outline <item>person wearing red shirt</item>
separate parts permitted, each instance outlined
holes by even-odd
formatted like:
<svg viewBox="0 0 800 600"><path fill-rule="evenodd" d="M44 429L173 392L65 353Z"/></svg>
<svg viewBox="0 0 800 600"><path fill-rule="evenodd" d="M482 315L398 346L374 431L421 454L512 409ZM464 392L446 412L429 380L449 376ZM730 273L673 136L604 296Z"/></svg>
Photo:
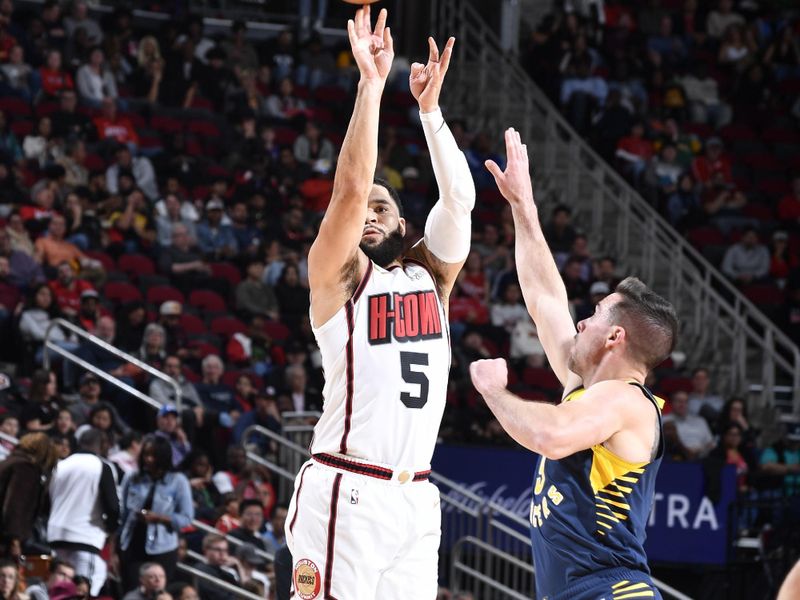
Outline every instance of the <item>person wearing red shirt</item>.
<svg viewBox="0 0 800 600"><path fill-rule="evenodd" d="M62 59L60 51L52 48L47 55L46 64L39 68L39 72L43 91L46 96L56 98L62 90L74 90L74 83L71 75L62 69Z"/></svg>
<svg viewBox="0 0 800 600"><path fill-rule="evenodd" d="M712 184L715 173L722 173L725 183L729 184L733 183L732 170L731 163L728 157L723 155L723 145L721 139L717 137L710 137L705 144L705 151L704 155L696 157L692 163L692 173L696 180L706 187Z"/></svg>
<svg viewBox="0 0 800 600"><path fill-rule="evenodd" d="M653 155L653 146L652 142L644 137L645 130L643 123L637 122L632 127L629 135L619 140L615 155L618 159L622 161L625 167L636 180L641 176Z"/></svg>
<svg viewBox="0 0 800 600"><path fill-rule="evenodd" d="M779 220L787 226L800 230L800 175L796 175L793 179L792 184L792 192L784 196L779 202L777 211Z"/></svg>
<svg viewBox="0 0 800 600"><path fill-rule="evenodd" d="M81 307L81 297L82 293L89 290L94 291L93 286L88 282L84 280L76 278L73 270L71 266L68 262L62 262L58 267L57 278L49 283L49 285L55 297L61 311L68 316L73 317L78 315Z"/></svg>
<svg viewBox="0 0 800 600"><path fill-rule="evenodd" d="M98 138L102 140L114 140L122 144L130 146L138 147L139 143L139 138L129 118L118 115L116 101L112 98L105 98L102 102L102 115L94 119L94 123L98 134Z"/></svg>

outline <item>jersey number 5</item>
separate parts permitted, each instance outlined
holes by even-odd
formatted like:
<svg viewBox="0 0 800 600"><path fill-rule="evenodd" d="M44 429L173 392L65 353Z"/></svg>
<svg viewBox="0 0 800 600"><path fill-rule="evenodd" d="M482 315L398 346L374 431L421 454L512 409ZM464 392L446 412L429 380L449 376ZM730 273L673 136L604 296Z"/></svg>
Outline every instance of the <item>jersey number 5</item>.
<svg viewBox="0 0 800 600"><path fill-rule="evenodd" d="M429 363L428 354L416 352L400 352L401 372L404 381L409 384L418 384L420 388L418 396L413 396L407 392L401 392L400 399L403 404L408 408L415 409L420 409L427 403L429 390L429 381L426 375L422 372L412 370L412 366L427 366Z"/></svg>

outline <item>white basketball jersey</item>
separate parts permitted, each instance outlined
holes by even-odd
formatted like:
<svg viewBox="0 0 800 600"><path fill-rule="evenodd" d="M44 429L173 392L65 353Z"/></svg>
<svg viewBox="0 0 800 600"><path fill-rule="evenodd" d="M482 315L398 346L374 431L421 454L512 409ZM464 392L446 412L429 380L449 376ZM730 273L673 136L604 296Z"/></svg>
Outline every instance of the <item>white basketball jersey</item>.
<svg viewBox="0 0 800 600"><path fill-rule="evenodd" d="M450 349L448 325L433 277L421 263L407 259L401 266L386 270L370 262L362 281L352 298L326 324L313 329L320 349L325 377L323 414L315 428L311 449L312 454L333 452L387 465L423 468L430 464L445 405L450 363Z"/></svg>

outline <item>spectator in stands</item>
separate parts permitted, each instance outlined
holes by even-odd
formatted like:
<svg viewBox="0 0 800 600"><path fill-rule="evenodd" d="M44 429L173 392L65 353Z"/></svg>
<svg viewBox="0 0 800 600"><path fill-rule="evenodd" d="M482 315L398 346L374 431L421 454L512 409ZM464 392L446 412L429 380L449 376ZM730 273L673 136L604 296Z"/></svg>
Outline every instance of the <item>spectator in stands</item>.
<svg viewBox="0 0 800 600"><path fill-rule="evenodd" d="M26 159L30 161L36 161L42 169L49 163L53 162L55 152L60 152L60 141L55 139L52 135L52 123L50 117L44 116L39 119L35 130L25 137L23 141L23 151Z"/></svg>
<svg viewBox="0 0 800 600"><path fill-rule="evenodd" d="M658 155L651 160L644 177L645 182L653 189L657 191L659 195L652 200L663 200L676 191L679 178L683 172L683 168L677 161L677 149L673 144L668 143L663 145Z"/></svg>
<svg viewBox="0 0 800 600"><path fill-rule="evenodd" d="M29 290L33 285L43 282L45 278L41 268L33 259L34 249L18 213L11 214L7 228L0 228L0 255L8 259L9 263L9 282L23 291ZM17 239L17 246L25 246L24 251L14 247L12 236L22 235L23 231L25 235ZM21 230L14 229L18 226Z"/></svg>
<svg viewBox="0 0 800 600"><path fill-rule="evenodd" d="M33 289L21 314L19 328L23 341L32 346L37 362L41 359L42 345L49 327L53 320L63 317L54 299L53 292L47 284L41 283ZM59 326L55 326L50 332L50 338L64 349L75 350L77 346L74 342L72 334Z"/></svg>
<svg viewBox="0 0 800 600"><path fill-rule="evenodd" d="M70 582L75 575L75 569L71 564L65 561L57 559L52 559L48 567L49 575L47 580L32 581L28 577L28 585L25 592L32 600L50 600L53 596L53 592L56 584Z"/></svg>
<svg viewBox="0 0 800 600"><path fill-rule="evenodd" d="M46 99L56 99L63 90L74 90L74 83L72 77L68 71L63 69L61 52L57 49L52 48L48 51L46 57L46 63L39 68L39 76L41 80L42 91Z"/></svg>
<svg viewBox="0 0 800 600"><path fill-rule="evenodd" d="M490 309L491 319L492 324L496 327L501 328L510 336L516 324L520 321L529 319L528 312L523 302L522 293L518 283L512 281L507 284L501 292L501 298L499 302L493 303Z"/></svg>
<svg viewBox="0 0 800 600"><path fill-rule="evenodd" d="M180 357L168 354L164 360L163 371L177 381L181 390L181 401L185 409L190 409L195 413L198 424L202 424L202 405L195 386L184 377ZM174 387L161 379L153 378L149 387L149 395L162 405L176 403Z"/></svg>
<svg viewBox="0 0 800 600"><path fill-rule="evenodd" d="M644 123L640 122L635 122L630 129L630 134L620 139L617 144L615 157L621 161L623 166L623 172L627 172L632 178L634 182L638 182L648 165L653 155L653 144L644 137L645 131Z"/></svg>
<svg viewBox="0 0 800 600"><path fill-rule="evenodd" d="M727 236L732 230L744 228L754 221L744 216L742 210L747 203L747 197L736 188L734 184L726 181L722 172L715 172L712 177L702 197L703 209L709 222Z"/></svg>
<svg viewBox="0 0 800 600"><path fill-rule="evenodd" d="M25 61L24 50L21 45L14 45L9 52L9 60L0 66L0 72L2 73L5 84L9 94L20 97L29 104L38 92L38 80L34 78L34 71L30 64Z"/></svg>
<svg viewBox="0 0 800 600"><path fill-rule="evenodd" d="M744 71L747 66L752 65L753 61L753 55L758 52L758 47L750 32L746 33L740 25L734 24L729 26L724 30L723 38L718 51L718 62L720 66L729 67L740 73ZM748 76L758 73L753 70L748 70ZM758 80L754 82L757 86L760 82L763 89L763 82Z"/></svg>
<svg viewBox="0 0 800 600"><path fill-rule="evenodd" d="M682 40L673 31L673 18L669 15L663 15L660 20L658 33L654 35L649 36L647 40L647 47L649 54L650 62L657 66L665 65L670 66L676 65L682 62L687 54L687 50Z"/></svg>
<svg viewBox="0 0 800 600"><path fill-rule="evenodd" d="M65 139L74 137L87 142L96 136L96 130L90 118L77 110L78 100L76 92L72 89L63 89L59 95L59 109L52 114L51 116L54 127L54 134L58 137Z"/></svg>
<svg viewBox="0 0 800 600"><path fill-rule="evenodd" d="M263 533L263 537L267 551L274 554L285 544L285 528L288 511L288 505L280 504L275 507L271 518L266 527L266 531Z"/></svg>
<svg viewBox="0 0 800 600"><path fill-rule="evenodd" d="M187 217L182 209L182 204L180 199L176 193L167 193L164 198L165 214L157 214L156 219L156 225L158 237L158 243L162 246L166 247L172 245L172 234L174 225L179 224L183 225L191 238L196 238L195 224L193 219Z"/></svg>
<svg viewBox="0 0 800 600"><path fill-rule="evenodd" d="M331 165L335 158L335 150L332 143L328 139L324 138L317 124L312 121L307 121L304 133L297 137L294 143L294 154L298 161L305 163L312 163L318 160L325 160Z"/></svg>
<svg viewBox="0 0 800 600"><path fill-rule="evenodd" d="M276 119L287 121L304 114L306 107L305 102L294 95L294 85L288 77L281 80L279 86L278 93L268 97L266 107L268 115Z"/></svg>
<svg viewBox="0 0 800 600"><path fill-rule="evenodd" d="M709 426L703 418L689 412L689 398L686 392L678 391L671 396L672 411L664 417L663 422L673 422L677 431L677 437L684 450L684 454L691 460L702 458L714 447L714 440Z"/></svg>
<svg viewBox="0 0 800 600"><path fill-rule="evenodd" d="M22 161L24 157L22 149L16 136L10 128L4 111L0 109L0 154L7 158L5 159L16 163Z"/></svg>
<svg viewBox="0 0 800 600"><path fill-rule="evenodd" d="M98 44L102 43L104 35L97 21L89 16L88 3L84 0L77 0L73 3L71 15L64 18L64 24L67 35L67 37L72 38L79 27L85 30L91 44Z"/></svg>
<svg viewBox="0 0 800 600"><path fill-rule="evenodd" d="M717 419L722 411L724 404L724 399L719 395L713 391L711 384L709 370L704 367L698 367L692 373L692 389L688 396L689 400L689 412L694 415L698 415L703 417L710 423L715 423Z"/></svg>
<svg viewBox="0 0 800 600"><path fill-rule="evenodd" d="M239 500L234 492L228 492L223 494L221 504L223 511L219 518L214 525L215 529L223 533L226 533L236 528L240 525L238 510ZM218 480L219 473L213 476L214 480ZM215 481L215 486L220 487ZM227 478L224 483L227 485Z"/></svg>
<svg viewBox="0 0 800 600"><path fill-rule="evenodd" d="M271 385L265 389L256 391L253 400L253 408L240 416L232 432L232 442L236 444L243 443L242 436L247 428L254 425L259 425L277 434L281 434L281 415L277 404L276 391ZM265 454L274 446L267 441L259 438L257 442L261 451Z"/></svg>
<svg viewBox="0 0 800 600"><path fill-rule="evenodd" d="M792 78L797 78L800 73L800 45L791 25L787 23L782 25L765 52L762 61L765 66L770 67L777 82Z"/></svg>
<svg viewBox="0 0 800 600"><path fill-rule="evenodd" d="M271 585L270 580L264 570L267 565L267 558L261 554L256 546L250 543L246 543L236 547L236 557L239 561L237 569L241 584L243 588L264 598L270 598L270 591Z"/></svg>
<svg viewBox="0 0 800 600"><path fill-rule="evenodd" d="M225 205L221 199L214 197L206 203L206 218L197 225L197 240L200 249L208 260L230 259L238 253L238 244L232 228L229 224L223 223Z"/></svg>
<svg viewBox="0 0 800 600"><path fill-rule="evenodd" d="M800 233L800 174L793 176L791 187L791 193L787 194L780 200L777 210L779 219L782 225L791 231Z"/></svg>
<svg viewBox="0 0 800 600"><path fill-rule="evenodd" d="M69 263L75 267L79 267L89 271L102 272L102 265L97 261L89 258L74 244L65 239L66 229L66 219L59 214L54 214L50 220L47 236L38 238L35 244L36 260L42 264L54 268L65 262Z"/></svg>
<svg viewBox="0 0 800 600"><path fill-rule="evenodd" d="M214 416L222 427L231 428L239 414L239 409L235 399L235 393L233 389L222 382L222 376L224 372L224 364L219 356L211 354L202 359L202 381L195 386L205 411Z"/></svg>
<svg viewBox="0 0 800 600"><path fill-rule="evenodd" d="M191 450L192 446L188 439L186 433L180 425L178 412L175 406L170 404L165 404L159 409L156 419L156 430L155 435L164 438L169 442L172 452L172 465L175 469L180 465Z"/></svg>
<svg viewBox="0 0 800 600"><path fill-rule="evenodd" d="M4 461L0 462L0 489L4 490L4 501L0 506L0 542L4 543L14 539L27 541L31 536L35 520L45 500L44 495L46 486L41 483L49 480L57 462L56 450L48 436L40 432L25 434L20 440L18 445Z"/></svg>
<svg viewBox="0 0 800 600"><path fill-rule="evenodd" d="M17 315L22 307L22 298L19 287L13 284L10 277L11 268L9 260L7 257L0 255L0 330L4 336L9 336L10 332L5 329L11 319Z"/></svg>
<svg viewBox="0 0 800 600"><path fill-rule="evenodd" d="M81 306L81 300L83 292L95 289L90 283L84 280L76 278L73 268L69 262L65 261L58 264L57 278L49 284L58 305L60 312L71 319L75 319L78 315Z"/></svg>
<svg viewBox="0 0 800 600"><path fill-rule="evenodd" d="M114 406L107 402L100 402L91 408L86 422L76 432L76 437L80 438L85 430L92 428L100 430L105 436L108 446L107 451L116 452L119 448L116 441L129 430L128 425L121 420ZM107 452L102 455L105 458Z"/></svg>
<svg viewBox="0 0 800 600"><path fill-rule="evenodd" d="M155 173L152 163L148 158L143 156L133 157L129 147L124 144L117 146L115 153L116 162L107 168L106 174L107 188L110 193L115 194L119 192L119 177L124 171L132 174L137 187L143 192L151 202L158 198L158 187Z"/></svg>
<svg viewBox="0 0 800 600"><path fill-rule="evenodd" d="M202 450L195 449L185 457L181 469L189 480L191 488L194 509L196 518L213 524L219 513L219 508L222 504L222 496L212 479L213 471L208 455Z"/></svg>
<svg viewBox="0 0 800 600"><path fill-rule="evenodd" d="M162 326L156 323L150 323L145 328L141 346L136 354L137 358L143 362L159 370L163 369L163 363L166 357L166 331Z"/></svg>
<svg viewBox="0 0 800 600"><path fill-rule="evenodd" d="M27 403L21 412L21 421L25 430L30 431L47 430L51 428L57 417L61 404L61 400L58 393L58 385L55 373L39 368L33 375Z"/></svg>
<svg viewBox="0 0 800 600"><path fill-rule="evenodd" d="M297 412L312 411L322 411L322 394L317 390L309 387L307 372L304 366L295 364L287 367L285 371L285 384L286 386L285 395L289 397L291 409Z"/></svg>
<svg viewBox="0 0 800 600"><path fill-rule="evenodd" d="M181 325L181 317L183 310L181 303L177 301L169 301L162 303L159 312L159 318L158 322L164 329L167 335L166 348L167 354L171 354L176 355L182 359L192 356L192 351L187 348L188 342L188 338L186 332Z"/></svg>
<svg viewBox="0 0 800 600"><path fill-rule="evenodd" d="M2 559L0 562L0 597L3 600L27 600L27 595L20 591L20 569L14 561Z"/></svg>
<svg viewBox="0 0 800 600"><path fill-rule="evenodd" d="M721 100L717 81L708 74L706 63L702 61L697 61L692 72L686 75L678 80L685 92L688 100L691 117L694 122L707 124L716 129L723 127L731 121L733 113L730 106Z"/></svg>
<svg viewBox="0 0 800 600"><path fill-rule="evenodd" d="M591 73L590 62L585 58L575 60L575 68L574 73L564 78L561 85L560 96L560 101L567 115L568 120L579 133L587 133L590 123L590 119L595 109L604 106L609 87L604 79Z"/></svg>
<svg viewBox="0 0 800 600"><path fill-rule="evenodd" d="M171 583L167 587L167 591L174 600L200 600L197 590L191 585L185 582L180 581Z"/></svg>
<svg viewBox="0 0 800 600"><path fill-rule="evenodd" d="M97 406L101 404L101 388L100 381L94 373L87 372L80 378L79 397L77 402L72 403L69 407L75 423L79 426L89 421L90 415L93 409ZM112 420L117 421L121 421L118 415L113 415Z"/></svg>
<svg viewBox="0 0 800 600"><path fill-rule="evenodd" d="M56 159L57 164L64 168L65 172L65 183L68 189L73 191L77 188L87 186L89 181L89 172L85 165L87 155L85 143L77 138L70 138L65 143L63 149L63 154Z"/></svg>
<svg viewBox="0 0 800 600"><path fill-rule="evenodd" d="M572 215L571 209L567 206L562 204L554 207L550 222L544 227L544 233L551 251L556 255L567 255L571 252L572 245L577 234L571 223Z"/></svg>
<svg viewBox="0 0 800 600"><path fill-rule="evenodd" d="M287 264L282 273L274 291L277 298L283 323L291 328L296 327L301 320L308 315L309 301L309 295L308 288L301 283L298 267L292 264Z"/></svg>
<svg viewBox="0 0 800 600"><path fill-rule="evenodd" d="M155 600L165 592L167 582L167 578L164 569L159 563L153 562L144 562L139 568L139 585L134 589L123 596L123 600Z"/></svg>
<svg viewBox="0 0 800 600"><path fill-rule="evenodd" d="M739 242L729 247L726 252L721 267L722 272L735 282L741 285L746 285L764 279L769 274L770 260L770 253L766 246L760 243L757 230L751 227L744 231Z"/></svg>
<svg viewBox="0 0 800 600"><path fill-rule="evenodd" d="M130 430L119 438L119 450L109 454L108 459L118 467L124 475L137 472L138 470L139 456L141 452L142 444L142 434L135 430Z"/></svg>
<svg viewBox="0 0 800 600"><path fill-rule="evenodd" d="M733 465L736 470L736 480L737 490L740 495L746 493L750 487L748 478L749 468L748 462L745 458L744 453L742 428L738 424L730 422L721 430L718 444L707 457L704 466L718 481L722 468L726 465ZM719 494L707 491L707 495L713 498Z"/></svg>
<svg viewBox="0 0 800 600"><path fill-rule="evenodd" d="M247 41L247 26L244 21L239 20L232 22L231 31L231 39L222 42L222 47L227 56L228 64L229 68L237 68L255 70L259 67L258 57L252 44Z"/></svg>
<svg viewBox="0 0 800 600"><path fill-rule="evenodd" d="M162 250L159 260L159 266L162 272L170 276L177 287L186 293L194 289L202 289L210 282L211 269L204 260L200 252L195 249L194 241L185 225L179 223L172 226L172 244Z"/></svg>
<svg viewBox="0 0 800 600"><path fill-rule="evenodd" d="M199 88L205 98L211 101L216 112L224 112L227 98L235 86L236 78L232 71L226 67L226 53L218 46L214 46L205 55L209 66L199 74Z"/></svg>
<svg viewBox="0 0 800 600"><path fill-rule="evenodd" d="M221 535L210 533L204 537L202 546L205 562L197 565L197 569L209 575L232 585L239 585L238 571L229 568L238 565L238 560L228 554L228 541ZM201 582L198 586L198 594L205 600L232 600L234 596L228 592L223 591L207 583Z"/></svg>
<svg viewBox="0 0 800 600"><path fill-rule="evenodd" d="M745 21L741 15L733 11L733 0L719 0L717 9L709 12L706 22L706 33L712 38L720 39L725 31L732 25L743 25Z"/></svg>
<svg viewBox="0 0 800 600"><path fill-rule="evenodd" d="M14 413L10 412L0 413L0 432L12 438L18 438L20 429L19 417ZM14 449L15 445L10 441L0 437L0 461L5 460L11 453Z"/></svg>
<svg viewBox="0 0 800 600"><path fill-rule="evenodd" d="M115 355L108 351L93 344L83 343L78 350L78 355L85 360L108 373L117 377L122 377L126 375L127 371L122 361ZM113 318L109 316L102 316L97 320L95 335L108 344L114 345L116 336L116 324Z"/></svg>
<svg viewBox="0 0 800 600"><path fill-rule="evenodd" d="M158 102L161 84L164 74L165 62L162 57L158 41L154 36L148 35L140 40L137 56L137 65L130 77L131 87L133 95L138 98L145 98L149 103L154 104Z"/></svg>
<svg viewBox="0 0 800 600"><path fill-rule="evenodd" d="M237 285L235 293L237 310L247 315L253 315L260 314L268 316L271 320L279 320L278 301L272 287L263 282L265 266L262 259L254 259L246 267L246 278Z"/></svg>
<svg viewBox="0 0 800 600"><path fill-rule="evenodd" d="M783 434L780 440L763 451L760 458L760 470L762 474L773 479L772 483L778 490L782 489L785 497L800 496L800 423L796 419L783 424Z"/></svg>
<svg viewBox="0 0 800 600"><path fill-rule="evenodd" d="M245 499L240 502L239 509L240 526L230 531L228 535L247 543L252 544L260 550L265 551L267 546L262 538L262 530L264 522L264 507L261 501L257 499Z"/></svg>
<svg viewBox="0 0 800 600"><path fill-rule="evenodd" d="M682 231L698 226L702 223L702 213L699 196L691 174L685 172L679 177L676 189L667 197L666 204L667 218L674 227Z"/></svg>
<svg viewBox="0 0 800 600"><path fill-rule="evenodd" d="M78 91L83 102L94 108L100 108L104 100L108 99L115 100L119 97L116 82L106 63L103 50L99 47L94 47L91 51L88 61L79 68L76 75Z"/></svg>
<svg viewBox="0 0 800 600"><path fill-rule="evenodd" d="M194 517L190 484L185 474L172 471L172 449L168 440L158 436L147 436L144 441L140 455L139 472L126 476L121 489L122 526L119 538L120 560L124 589L132 589L138 578L138 570L143 563L154 562L162 565L168 580L172 579L176 566L179 531L189 525Z"/></svg>
<svg viewBox="0 0 800 600"><path fill-rule="evenodd" d="M91 428L78 437L80 451L62 461L54 474L49 487L51 509L47 527L47 538L57 557L74 565L76 574L90 578L92 596L98 596L107 576L107 566L100 554L106 542L106 538L116 532L119 522L119 501L115 479L111 467L100 458L107 452L107 438L99 429Z"/></svg>

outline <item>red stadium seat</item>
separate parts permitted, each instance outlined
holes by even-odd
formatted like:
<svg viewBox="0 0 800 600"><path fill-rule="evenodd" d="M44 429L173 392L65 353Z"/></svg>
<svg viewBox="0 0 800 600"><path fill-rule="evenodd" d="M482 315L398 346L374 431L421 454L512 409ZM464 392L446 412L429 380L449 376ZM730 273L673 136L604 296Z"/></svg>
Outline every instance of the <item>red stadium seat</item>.
<svg viewBox="0 0 800 600"><path fill-rule="evenodd" d="M105 298L115 303L124 304L135 301L142 301L142 295L139 289L133 285L129 283L118 281L112 281L105 284L103 294Z"/></svg>
<svg viewBox="0 0 800 600"><path fill-rule="evenodd" d="M136 280L142 275L151 275L156 273L155 265L149 257L138 254L125 254L118 259L118 268L127 274L131 279Z"/></svg>
<svg viewBox="0 0 800 600"><path fill-rule="evenodd" d="M267 335L272 339L276 341L285 341L290 335L291 331L287 326L280 322L271 320L266 322L263 329L266 335Z"/></svg>
<svg viewBox="0 0 800 600"><path fill-rule="evenodd" d="M753 284L746 287L743 290L744 295L752 302L758 306L769 307L779 306L783 304L785 300L785 295L783 291L774 284L765 283L763 284Z"/></svg>
<svg viewBox="0 0 800 600"><path fill-rule="evenodd" d="M211 323L210 330L214 333L222 336L229 337L236 333L243 333L247 331L247 326L242 321L234 317L225 316L215 318Z"/></svg>
<svg viewBox="0 0 800 600"><path fill-rule="evenodd" d="M765 129L762 133L761 138L764 142L771 143L780 143L793 144L800 141L800 137L797 133L790 129L781 127L773 127Z"/></svg>
<svg viewBox="0 0 800 600"><path fill-rule="evenodd" d="M700 248L707 245L721 245L725 244L725 239L723 235L718 229L711 227L699 227L689 231L687 236L691 244Z"/></svg>
<svg viewBox="0 0 800 600"><path fill-rule="evenodd" d="M207 329L204 321L195 315L185 313L180 316L180 326L188 335L197 334L203 334L207 332Z"/></svg>
<svg viewBox="0 0 800 600"><path fill-rule="evenodd" d="M34 129L34 123L29 120L18 120L11 123L10 129L20 140L31 133Z"/></svg>
<svg viewBox="0 0 800 600"><path fill-rule="evenodd" d="M238 268L235 267L229 263L211 263L210 265L212 276L226 279L233 288L241 281L241 274Z"/></svg>
<svg viewBox="0 0 800 600"><path fill-rule="evenodd" d="M522 376L522 382L539 389L556 391L562 388L561 382L551 370L547 368L526 367L523 371Z"/></svg>
<svg viewBox="0 0 800 600"><path fill-rule="evenodd" d="M59 110L60 107L58 102L48 101L44 101L46 102L41 102L37 105L35 110L37 118L40 118L44 116L47 116Z"/></svg>
<svg viewBox="0 0 800 600"><path fill-rule="evenodd" d="M33 116L33 112L29 104L20 98L10 97L6 97L4 98L0 98L0 108L4 113L8 122L12 119L26 118L30 118Z"/></svg>
<svg viewBox="0 0 800 600"><path fill-rule="evenodd" d="M227 311L227 305L224 299L216 292L209 290L193 290L189 295L188 301L189 305L206 312L223 312Z"/></svg>
<svg viewBox="0 0 800 600"><path fill-rule="evenodd" d="M194 350L198 357L201 360L207 356L213 354L221 356L220 348L208 342L197 340L199 341L190 341L188 345L190 349Z"/></svg>
<svg viewBox="0 0 800 600"><path fill-rule="evenodd" d="M673 393L680 391L689 393L692 389L692 382L691 378L683 377L673 377L669 378L665 378L659 382L658 387L659 392L670 397Z"/></svg>
<svg viewBox="0 0 800 600"><path fill-rule="evenodd" d="M755 140L757 136L753 128L747 125L734 123L726 126L719 130L719 135L724 141L729 144L735 141L746 140Z"/></svg>
<svg viewBox="0 0 800 600"><path fill-rule="evenodd" d="M174 134L183 131L183 122L176 118L159 115L153 115L150 120L150 127L158 131L170 134Z"/></svg>
<svg viewBox="0 0 800 600"><path fill-rule="evenodd" d="M346 91L337 86L319 86L314 92L314 97L317 103L323 105L333 105L342 104L347 101L348 95Z"/></svg>
<svg viewBox="0 0 800 600"><path fill-rule="evenodd" d="M214 107L213 103L209 100L205 98L195 95L190 106L194 109L205 110L212 112L214 111Z"/></svg>
<svg viewBox="0 0 800 600"><path fill-rule="evenodd" d="M182 366L182 372L183 376L191 383L197 383L201 381L201 376L196 373L190 368L186 366ZM213 354L215 352L209 352L209 354Z"/></svg>
<svg viewBox="0 0 800 600"><path fill-rule="evenodd" d="M216 138L220 136L220 131L217 125L211 121L197 120L188 121L187 131L191 133L199 136Z"/></svg>
<svg viewBox="0 0 800 600"><path fill-rule="evenodd" d="M774 212L771 207L763 204L755 203L752 202L743 207L742 212L744 216L762 221L768 222L774 220Z"/></svg>
<svg viewBox="0 0 800 600"><path fill-rule="evenodd" d="M86 168L90 171L103 171L107 168L106 162L103 157L97 154L87 154L84 164Z"/></svg>
<svg viewBox="0 0 800 600"><path fill-rule="evenodd" d="M182 304L184 303L184 296L182 292L176 288L168 285L157 285L148 289L146 293L146 303L154 305L160 305L167 301L176 301Z"/></svg>
<svg viewBox="0 0 800 600"><path fill-rule="evenodd" d="M103 265L103 269L107 272L114 270L116 268L114 260L112 257L104 252L98 251L86 251L85 253L87 257L99 261Z"/></svg>

